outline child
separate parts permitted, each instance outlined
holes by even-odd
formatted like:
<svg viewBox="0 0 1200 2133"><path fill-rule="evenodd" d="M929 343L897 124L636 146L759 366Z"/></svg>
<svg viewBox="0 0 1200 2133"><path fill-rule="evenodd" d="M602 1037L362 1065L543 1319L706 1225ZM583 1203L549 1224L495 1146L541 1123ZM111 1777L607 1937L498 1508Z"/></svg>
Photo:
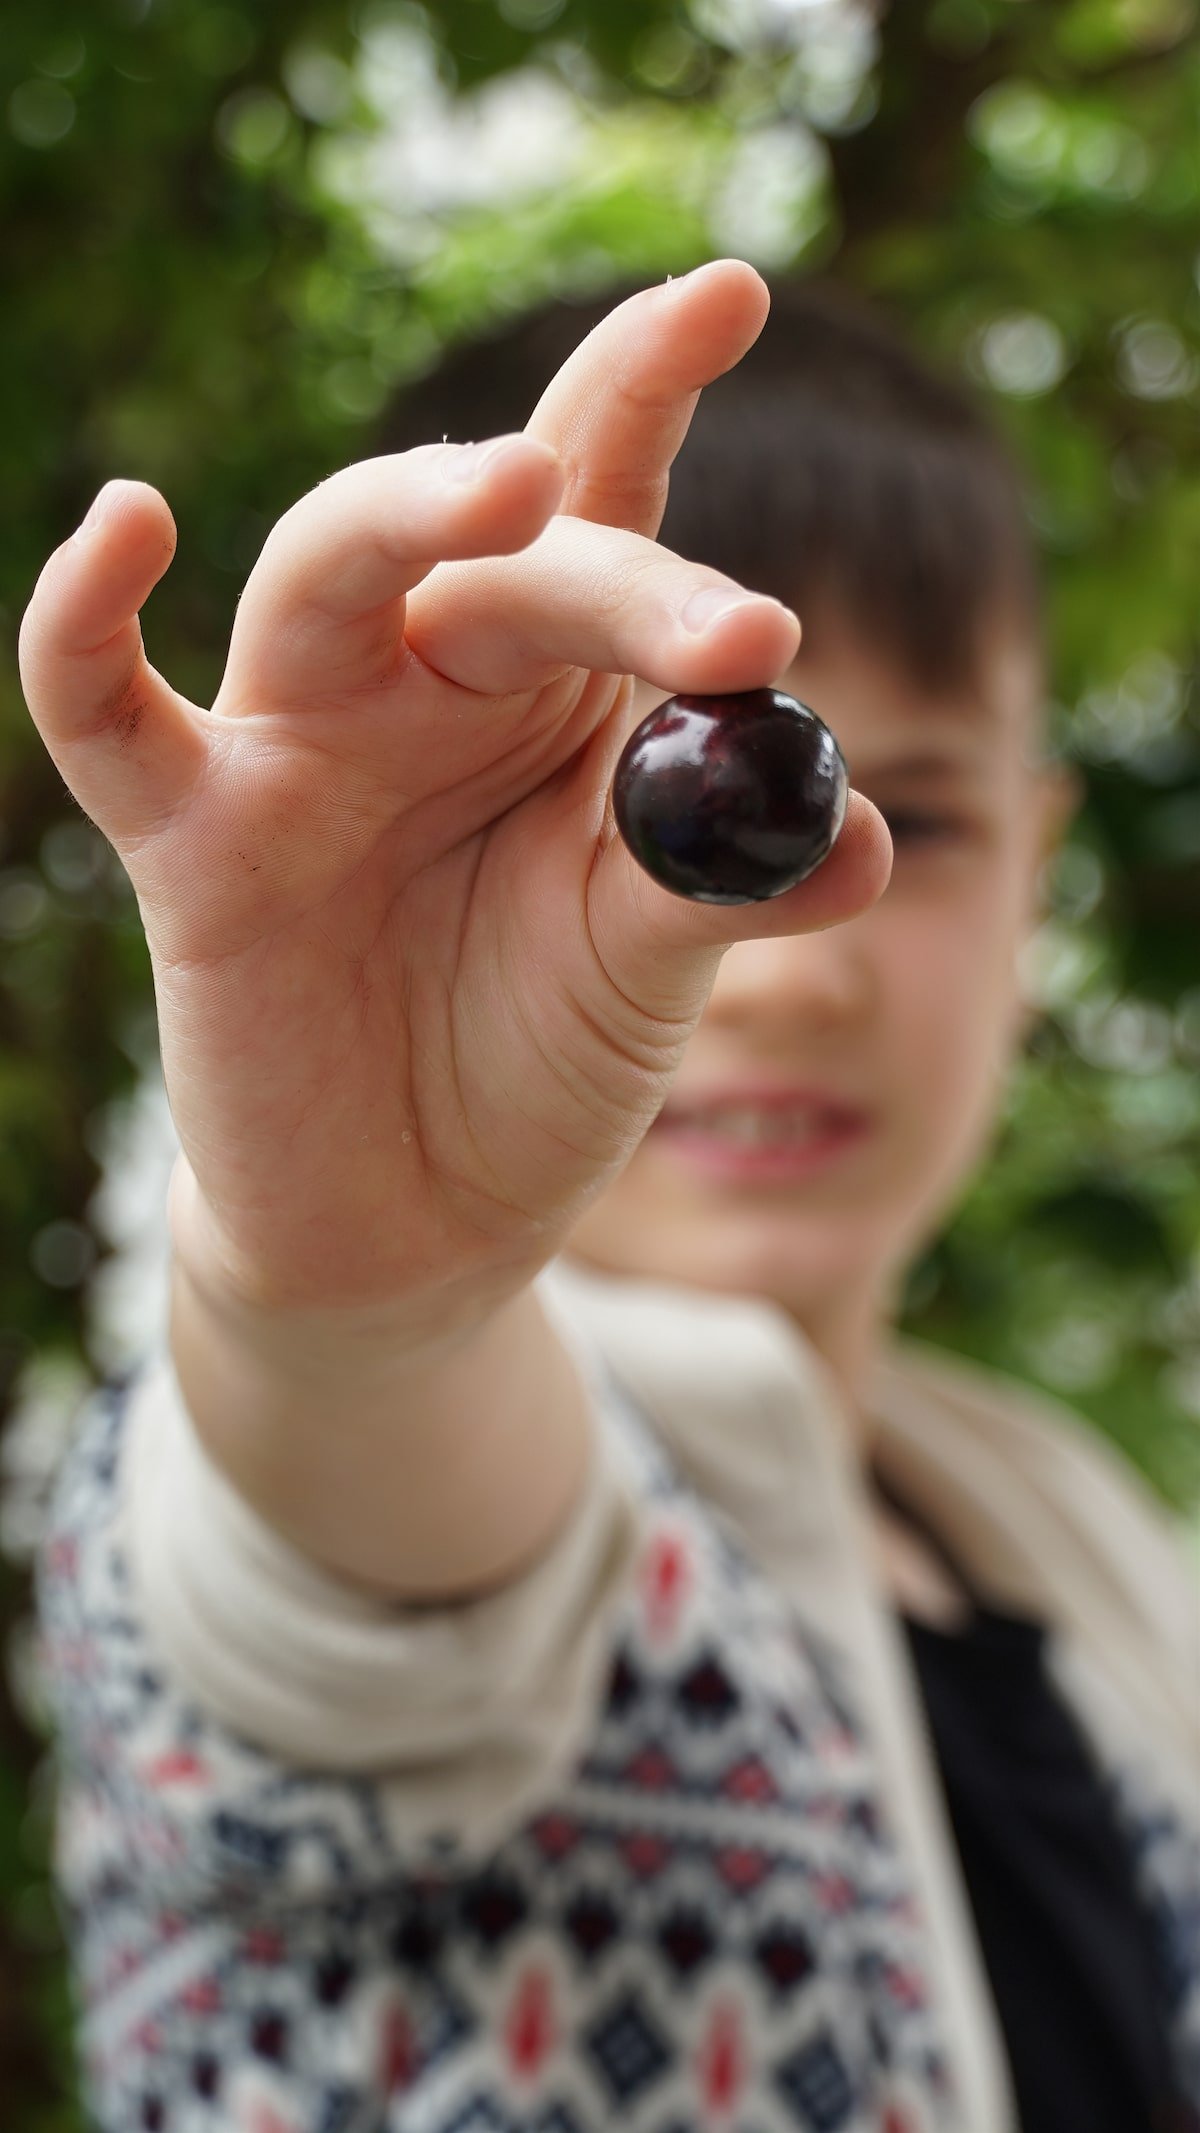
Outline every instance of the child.
<svg viewBox="0 0 1200 2133"><path fill-rule="evenodd" d="M117 483L42 574L22 635L31 711L72 790L122 852L152 952L166 1080L183 1148L169 1198L174 1260L170 1347L92 1408L64 1476L41 1581L45 1644L62 1739L61 1875L77 1953L88 2098L103 2132L356 2133L363 2129L785 2133L1123 2133L1200 2124L1197 1608L1162 1515L1110 1452L1046 1402L888 1335L899 1277L982 1153L1022 1014L1013 965L1071 795L1039 755L1037 609L1011 479L976 415L868 322L803 297L701 410L662 548L655 545L668 471L700 388L741 358L762 327L767 295L750 268L724 261L618 307L559 369L524 435L491 447L427 446L339 473L280 520L249 579L213 712L187 705L144 663L135 615L174 548L166 504L142 484ZM816 705L842 739L858 790L830 860L777 902L729 909L674 900L633 867L604 804L619 747L648 703L673 690L730 691L780 680Z"/></svg>

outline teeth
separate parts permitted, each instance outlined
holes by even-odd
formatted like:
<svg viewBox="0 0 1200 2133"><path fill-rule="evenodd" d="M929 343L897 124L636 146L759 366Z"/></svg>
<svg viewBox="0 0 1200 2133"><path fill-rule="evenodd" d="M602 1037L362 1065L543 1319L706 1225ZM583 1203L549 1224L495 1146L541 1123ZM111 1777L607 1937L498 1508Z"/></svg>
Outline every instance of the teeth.
<svg viewBox="0 0 1200 2133"><path fill-rule="evenodd" d="M744 1147L758 1147L800 1142L812 1138L823 1123L822 1115L810 1108L800 1107L790 1110L763 1110L747 1107L726 1107L692 1114L687 1122L694 1128Z"/></svg>

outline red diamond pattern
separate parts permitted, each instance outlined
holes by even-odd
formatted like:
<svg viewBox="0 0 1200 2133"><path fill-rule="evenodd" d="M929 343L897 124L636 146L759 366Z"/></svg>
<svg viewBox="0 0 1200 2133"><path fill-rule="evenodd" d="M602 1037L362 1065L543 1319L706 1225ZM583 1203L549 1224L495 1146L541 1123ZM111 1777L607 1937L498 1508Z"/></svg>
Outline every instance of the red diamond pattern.
<svg viewBox="0 0 1200 2133"><path fill-rule="evenodd" d="M721 2000L714 2006L699 2056L698 2071L701 2090L707 2111L722 2115L733 2111L744 2084L747 2058L743 2042L741 2016L736 2003L731 2000Z"/></svg>
<svg viewBox="0 0 1200 2133"><path fill-rule="evenodd" d="M778 1789L768 1770L759 1758L751 1756L743 1759L726 1772L721 1782L721 1789L726 1796L749 1803L760 1805L774 1804L780 1797Z"/></svg>
<svg viewBox="0 0 1200 2133"><path fill-rule="evenodd" d="M659 1873L670 1855L670 1846L666 1840L646 1832L634 1832L620 1840L620 1851L628 1866L640 1879L649 1880Z"/></svg>
<svg viewBox="0 0 1200 2133"><path fill-rule="evenodd" d="M566 1857L579 1841L580 1832L577 1822L561 1814L550 1813L540 1817L533 1827L533 1835L540 1849L547 1858L557 1860Z"/></svg>
<svg viewBox="0 0 1200 2133"><path fill-rule="evenodd" d="M659 1532L651 1542L641 1570L641 1586L646 1627L651 1641L658 1645L668 1642L677 1627L682 1608L693 1579L690 1551L682 1535L668 1530Z"/></svg>
<svg viewBox="0 0 1200 2133"><path fill-rule="evenodd" d="M624 1772L625 1781L647 1790L662 1790L678 1784L678 1773L670 1758L659 1747L652 1745L644 1749L630 1761Z"/></svg>
<svg viewBox="0 0 1200 2133"><path fill-rule="evenodd" d="M740 1892L751 1890L763 1880L771 1869L769 1859L759 1851L748 1847L728 1846L718 1852L716 1862L718 1870L728 1886Z"/></svg>
<svg viewBox="0 0 1200 2133"><path fill-rule="evenodd" d="M411 2018L403 2005L399 2001L388 2008L384 2016L381 2041L381 2070L384 2093L390 2095L398 2093L411 2086L417 2067L416 2042Z"/></svg>
<svg viewBox="0 0 1200 2133"><path fill-rule="evenodd" d="M556 2041L556 2027L552 2007L552 1987L549 1973L541 1967L529 1967L518 1981L505 2025L505 2040L510 2068L518 2077L528 2080L536 2075Z"/></svg>

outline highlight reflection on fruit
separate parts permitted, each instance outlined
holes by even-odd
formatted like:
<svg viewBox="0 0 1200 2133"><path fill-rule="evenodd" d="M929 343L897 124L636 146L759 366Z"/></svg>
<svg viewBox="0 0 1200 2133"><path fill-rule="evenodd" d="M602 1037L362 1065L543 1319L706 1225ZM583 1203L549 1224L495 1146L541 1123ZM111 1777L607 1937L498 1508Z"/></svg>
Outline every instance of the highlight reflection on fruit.
<svg viewBox="0 0 1200 2133"><path fill-rule="evenodd" d="M811 709L779 690L764 688L724 696L680 695L661 703L635 730L621 754L614 777L613 802L618 829L636 861L667 890L694 901L731 905L766 900L795 887L827 857L844 821L848 788L847 767L832 733Z"/></svg>

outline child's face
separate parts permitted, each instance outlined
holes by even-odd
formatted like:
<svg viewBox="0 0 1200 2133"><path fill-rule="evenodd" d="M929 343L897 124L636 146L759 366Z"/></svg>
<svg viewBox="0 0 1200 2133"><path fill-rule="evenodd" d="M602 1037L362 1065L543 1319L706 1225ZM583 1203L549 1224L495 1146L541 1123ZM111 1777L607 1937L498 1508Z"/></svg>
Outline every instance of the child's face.
<svg viewBox="0 0 1200 2133"><path fill-rule="evenodd" d="M843 631L820 631L781 683L824 716L844 748L854 785L878 805L893 831L895 870L882 899L861 917L818 935L739 944L727 952L706 1011L663 1112L620 1177L585 1215L571 1238L575 1256L610 1271L772 1298L819 1338L823 1318L884 1308L896 1275L935 1226L985 1146L1023 1019L1015 963L1036 912L1039 869L1066 812L1062 776L1031 766L1039 723L1035 656L1012 636L996 647L983 682L963 697L940 703Z"/></svg>

